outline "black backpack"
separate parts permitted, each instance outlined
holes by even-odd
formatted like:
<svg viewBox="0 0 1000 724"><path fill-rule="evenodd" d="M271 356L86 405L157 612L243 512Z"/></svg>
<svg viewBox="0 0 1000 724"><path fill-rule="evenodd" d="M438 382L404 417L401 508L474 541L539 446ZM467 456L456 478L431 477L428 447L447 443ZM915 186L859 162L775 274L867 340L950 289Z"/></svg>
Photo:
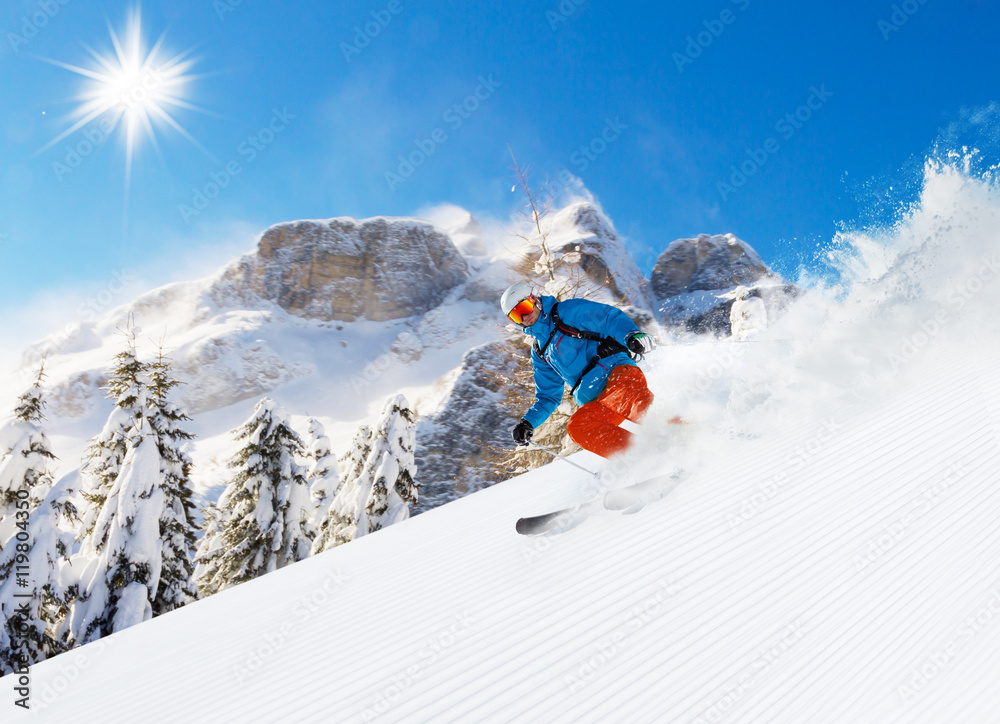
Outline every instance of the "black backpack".
<svg viewBox="0 0 1000 724"><path fill-rule="evenodd" d="M558 302L552 306L551 315L555 326L544 344L540 345L538 339L534 340L534 350L544 361L544 354L557 331L569 337L578 339L582 338L600 343L596 353L590 360L573 386L571 392L574 393L586 375L595 367L599 360L622 352L629 354L628 348L610 337L603 337L597 333L585 330L581 330L564 323L559 317L557 312Z"/></svg>

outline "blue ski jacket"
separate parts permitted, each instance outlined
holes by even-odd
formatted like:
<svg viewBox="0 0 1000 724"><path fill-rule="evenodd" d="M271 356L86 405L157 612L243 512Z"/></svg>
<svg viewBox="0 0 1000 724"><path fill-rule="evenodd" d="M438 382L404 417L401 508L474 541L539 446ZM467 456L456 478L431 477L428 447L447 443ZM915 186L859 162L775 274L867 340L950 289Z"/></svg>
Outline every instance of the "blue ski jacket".
<svg viewBox="0 0 1000 724"><path fill-rule="evenodd" d="M610 371L620 365L637 366L627 353L623 352L600 359L581 381L580 377L600 346L597 341L571 337L557 330L550 312L558 300L550 296L541 296L541 313L537 321L522 331L538 341L531 352L535 387L535 403L523 417L535 429L555 411L561 401L564 385L577 386L573 396L580 405L596 399L604 390ZM612 306L583 299L569 299L558 303L558 316L565 325L611 338L625 346L627 334L639 331L635 323L624 313ZM539 354L539 348L544 348L544 357Z"/></svg>

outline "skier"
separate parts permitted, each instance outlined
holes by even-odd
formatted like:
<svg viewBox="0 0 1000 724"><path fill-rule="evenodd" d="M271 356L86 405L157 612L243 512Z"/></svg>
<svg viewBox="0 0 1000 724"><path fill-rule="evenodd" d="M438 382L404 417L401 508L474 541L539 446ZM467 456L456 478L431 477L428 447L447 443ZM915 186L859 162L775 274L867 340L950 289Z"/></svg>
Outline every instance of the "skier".
<svg viewBox="0 0 1000 724"><path fill-rule="evenodd" d="M523 445L529 443L534 430L548 418L561 402L564 383L571 387L573 396L581 406L570 418L567 431L574 443L603 457L608 457L627 448L633 435L619 426L625 419L638 423L653 399L644 375L634 361L653 349L653 339L639 330L629 317L615 307L583 299L571 299L559 302L553 297L535 295L530 284L519 282L510 286L501 297L501 308L508 318L534 339L532 355L536 400L511 433L515 442Z"/></svg>

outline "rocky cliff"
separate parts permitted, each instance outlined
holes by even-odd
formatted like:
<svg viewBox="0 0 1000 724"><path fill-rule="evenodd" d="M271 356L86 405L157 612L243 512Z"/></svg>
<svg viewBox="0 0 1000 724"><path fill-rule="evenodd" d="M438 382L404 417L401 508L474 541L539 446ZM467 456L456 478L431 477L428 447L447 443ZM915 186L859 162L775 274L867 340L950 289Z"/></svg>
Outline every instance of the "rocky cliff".
<svg viewBox="0 0 1000 724"><path fill-rule="evenodd" d="M427 510L486 486L492 448L513 448L509 430L518 422L519 414L505 406L504 376L511 376L516 365L509 346L501 342L492 342L472 348L463 357L460 366L446 377L445 383L452 386L436 412L421 418L418 424L416 457L421 488L418 511Z"/></svg>
<svg viewBox="0 0 1000 724"><path fill-rule="evenodd" d="M679 239L671 243L659 256L652 272L650 282L655 295L660 301L679 294L703 290L711 290L732 288L738 284L749 285L771 274L770 270L753 248L732 234L714 235L701 234L697 238Z"/></svg>
<svg viewBox="0 0 1000 724"><path fill-rule="evenodd" d="M625 305L641 310L651 310L651 300L648 281L642 274L611 221L593 203L577 202L557 211L551 220L548 244L552 255L562 267L576 268L592 288L605 292L605 298L591 297L596 300Z"/></svg>
<svg viewBox="0 0 1000 724"><path fill-rule="evenodd" d="M750 245L731 234L717 235L702 234L695 238L674 240L658 257L650 278L651 287L656 300L656 311L659 321L672 329L698 333L730 334L730 311L734 300L725 293L739 286L751 288L754 296L763 300L770 319L781 317L790 302L799 292L798 288L785 282L769 268Z"/></svg>
<svg viewBox="0 0 1000 724"><path fill-rule="evenodd" d="M278 224L263 232L256 250L234 261L209 292L219 306L247 303L248 293L274 303L294 315L323 320L353 321L362 317L377 322L419 315L433 308L469 275L466 263L449 238L429 224L414 220L378 217L362 220L336 218L325 221L300 221Z"/></svg>

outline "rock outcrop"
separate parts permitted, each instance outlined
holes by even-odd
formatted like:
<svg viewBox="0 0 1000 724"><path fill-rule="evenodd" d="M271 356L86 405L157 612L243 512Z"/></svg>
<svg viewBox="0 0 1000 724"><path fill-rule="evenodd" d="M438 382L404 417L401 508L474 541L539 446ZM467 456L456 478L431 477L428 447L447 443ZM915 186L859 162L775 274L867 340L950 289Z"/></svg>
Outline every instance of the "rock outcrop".
<svg viewBox="0 0 1000 724"><path fill-rule="evenodd" d="M678 295L666 301L660 311L661 316L668 327L698 334L711 334L727 336L734 334L732 326L732 310L735 299L732 294L718 294L718 289L712 291ZM791 302L801 294L801 290L793 284L765 284L748 288L748 296L758 299L762 302L768 323L782 317Z"/></svg>
<svg viewBox="0 0 1000 724"><path fill-rule="evenodd" d="M660 255L651 275L651 287L656 298L657 315L661 322L670 328L701 334L731 335L731 310L734 299L732 290L740 289L763 302L768 319L777 319L800 290L773 273L750 245L731 234L715 235L702 234L696 238L675 240Z"/></svg>
<svg viewBox="0 0 1000 724"><path fill-rule="evenodd" d="M505 397L501 374L511 375L516 364L507 343L491 342L473 348L464 354L460 367L450 373L452 387L437 413L423 417L418 421L416 460L422 488L416 512L430 509L485 487L492 448L510 446L509 431L519 418L504 405Z"/></svg>
<svg viewBox="0 0 1000 724"><path fill-rule="evenodd" d="M337 218L324 221L298 221L274 225L262 234L256 251L237 259L217 280L210 291L211 298L222 307L246 303L249 294L274 303L294 315L321 320L353 321L363 317L377 322L419 315L437 306L452 289L468 278L467 265L449 238L429 224L415 220L378 217L363 220Z"/></svg>
<svg viewBox="0 0 1000 724"><path fill-rule="evenodd" d="M752 247L731 234L712 236L703 234L695 239L679 239L673 242L659 256L651 275L651 286L654 294L660 301L679 294L705 290L728 289L740 284L749 285L772 274L770 270Z"/></svg>
<svg viewBox="0 0 1000 724"><path fill-rule="evenodd" d="M637 309L647 310L651 308L649 285L608 218L590 202L578 202L559 210L552 218L548 244L550 253L557 261L558 268L576 267L595 290L606 290L607 298L591 297L598 301L627 305Z"/></svg>

